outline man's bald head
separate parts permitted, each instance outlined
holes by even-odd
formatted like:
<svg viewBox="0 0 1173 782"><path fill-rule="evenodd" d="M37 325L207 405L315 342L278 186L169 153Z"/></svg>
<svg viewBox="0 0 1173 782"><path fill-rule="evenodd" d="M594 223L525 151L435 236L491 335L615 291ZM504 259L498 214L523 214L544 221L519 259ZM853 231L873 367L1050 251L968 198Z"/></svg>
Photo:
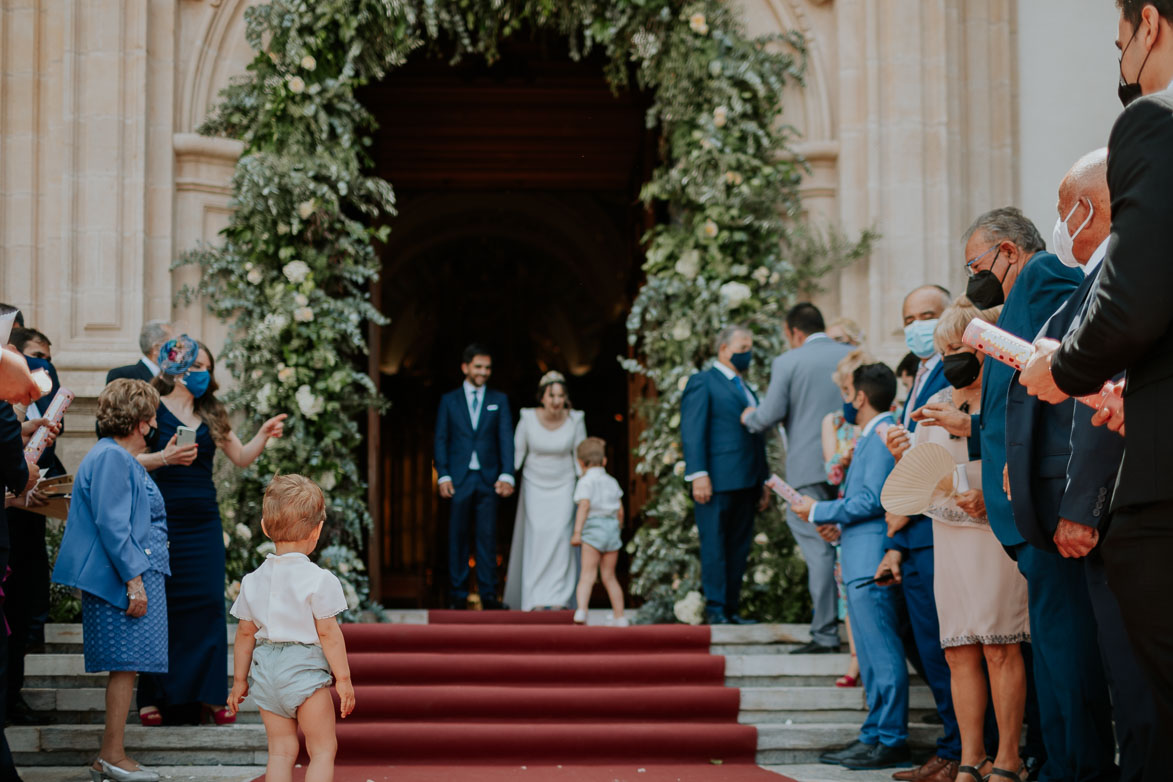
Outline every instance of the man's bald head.
<svg viewBox="0 0 1173 782"><path fill-rule="evenodd" d="M1109 235L1111 226L1110 197L1107 182L1107 148L1099 148L1081 157L1072 167L1060 183L1058 195L1057 209L1059 222L1066 219L1067 232L1076 234L1073 246L1073 254L1079 263L1086 263L1097 248Z"/></svg>
<svg viewBox="0 0 1173 782"><path fill-rule="evenodd" d="M905 326L916 320L929 320L938 318L950 304L951 296L948 290L938 285L925 285L912 290L905 298L903 304L903 322Z"/></svg>

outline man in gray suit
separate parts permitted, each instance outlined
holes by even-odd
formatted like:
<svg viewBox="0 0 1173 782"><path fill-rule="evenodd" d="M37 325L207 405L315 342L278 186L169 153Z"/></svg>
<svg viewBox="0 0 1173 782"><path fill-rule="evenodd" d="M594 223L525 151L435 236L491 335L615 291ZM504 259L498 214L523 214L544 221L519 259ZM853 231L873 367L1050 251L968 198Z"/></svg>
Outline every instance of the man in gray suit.
<svg viewBox="0 0 1173 782"><path fill-rule="evenodd" d="M785 429L787 440L786 479L799 493L819 499L832 499L835 493L827 482L821 443L821 427L824 416L841 408L844 400L832 377L840 360L854 348L826 337L823 315L812 303L801 303L791 308L786 317L785 337L792 348L773 360L769 385L764 399L758 408L746 408L741 421L751 433L760 433L780 423ZM812 641L793 653L833 653L839 651L836 581L834 577L835 549L817 533L816 526L803 521L788 508L787 521L808 566L808 580L813 606Z"/></svg>

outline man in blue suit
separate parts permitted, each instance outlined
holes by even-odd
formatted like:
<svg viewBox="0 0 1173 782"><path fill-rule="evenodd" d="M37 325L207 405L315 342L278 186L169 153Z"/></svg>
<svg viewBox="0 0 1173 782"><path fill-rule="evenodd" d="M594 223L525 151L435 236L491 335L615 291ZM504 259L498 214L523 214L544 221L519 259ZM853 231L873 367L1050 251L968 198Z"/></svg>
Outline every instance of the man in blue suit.
<svg viewBox="0 0 1173 782"><path fill-rule="evenodd" d="M451 500L449 523L449 608L465 608L469 590L470 524L474 528L476 575L479 595L485 609L503 608L497 596L496 526L499 498L511 496L514 488L514 449L511 412L506 394L485 388L492 371L491 352L483 346L472 344L464 350L461 367L465 380L461 387L444 395L439 404L434 441L434 457L440 497Z"/></svg>
<svg viewBox="0 0 1173 782"><path fill-rule="evenodd" d="M1058 637L1051 630L1064 623L1055 604L1054 555L1030 546L1016 523L1016 513L1002 485L1007 466L1007 398L1014 370L997 362L989 362L982 376L982 410L955 434L979 433L980 446L983 498L992 529L1027 579L1032 631L1032 663L1042 732L1047 758L1038 778L1045 781L1077 778L1066 769L1067 740L1062 734L1064 722L1047 664L1048 640ZM1048 320L1072 294L1083 276L1079 271L1065 267L1056 256L1045 251L1045 244L1033 223L1014 207L994 209L978 217L965 235L966 269L970 276L966 295L977 307L985 309L1005 304L996 325L1022 338L1032 340ZM1058 687L1070 687L1074 683L1063 680Z"/></svg>
<svg viewBox="0 0 1173 782"><path fill-rule="evenodd" d="M894 774L896 780L930 779L961 760L960 730L952 704L951 673L940 643L940 632L934 588L934 558L932 521L926 515L909 518L886 514L890 534L885 543L886 553L881 568L901 573L900 583L908 616L908 624L916 654L910 656L929 686L944 729L934 755L918 768ZM913 289L905 298L902 311L906 347L921 360L902 418L902 426L892 429L893 442L904 431L907 438L935 405L926 406L930 399L948 385L941 356L936 349L933 337L938 319L951 302L948 290L935 284Z"/></svg>
<svg viewBox="0 0 1173 782"><path fill-rule="evenodd" d="M742 378L752 359L752 333L740 325L723 328L716 340L717 359L711 369L694 374L686 384L681 403L681 436L686 468L686 479L691 485L695 516L700 539L703 589L706 600L706 618L709 624L752 623L738 614L740 592L753 532L755 512L768 504L768 490L763 486L768 477L764 434L752 434L740 424L744 409L758 406L758 399Z"/></svg>

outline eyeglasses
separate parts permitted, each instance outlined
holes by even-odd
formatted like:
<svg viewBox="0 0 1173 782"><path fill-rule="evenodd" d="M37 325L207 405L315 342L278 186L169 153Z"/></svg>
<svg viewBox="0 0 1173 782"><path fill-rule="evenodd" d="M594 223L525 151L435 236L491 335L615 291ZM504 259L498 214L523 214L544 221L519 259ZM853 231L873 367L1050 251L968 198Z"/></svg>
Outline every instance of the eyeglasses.
<svg viewBox="0 0 1173 782"><path fill-rule="evenodd" d="M994 244L979 256L966 262L965 267L967 275L971 278L975 276L976 273L973 268L979 262L992 251L998 250L1001 244ZM998 253L995 254L994 262L996 262Z"/></svg>

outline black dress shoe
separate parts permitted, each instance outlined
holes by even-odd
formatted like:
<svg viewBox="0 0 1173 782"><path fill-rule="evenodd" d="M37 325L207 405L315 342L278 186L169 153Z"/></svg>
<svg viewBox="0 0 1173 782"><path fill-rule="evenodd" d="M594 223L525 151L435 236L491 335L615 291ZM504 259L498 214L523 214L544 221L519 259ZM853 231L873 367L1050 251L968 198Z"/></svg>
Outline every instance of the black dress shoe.
<svg viewBox="0 0 1173 782"><path fill-rule="evenodd" d="M483 610L508 610L509 606L494 598L482 599L482 606Z"/></svg>
<svg viewBox="0 0 1173 782"><path fill-rule="evenodd" d="M943 725L943 719L938 711L931 711L923 716L922 722L926 724L937 725Z"/></svg>
<svg viewBox="0 0 1173 782"><path fill-rule="evenodd" d="M790 654L832 654L839 653L840 649L840 645L831 646L823 645L816 642L812 641L791 651Z"/></svg>
<svg viewBox="0 0 1173 782"><path fill-rule="evenodd" d="M872 749L874 745L870 745L858 740L838 750L826 752L819 756L820 763L831 765L840 765L844 759Z"/></svg>
<svg viewBox="0 0 1173 782"><path fill-rule="evenodd" d="M705 614L705 623L709 625L726 625L732 622L722 609L706 609Z"/></svg>
<svg viewBox="0 0 1173 782"><path fill-rule="evenodd" d="M865 752L844 759L841 763L843 767L854 770L861 770L882 769L894 767L911 765L911 753L907 744L897 747L889 747L879 743Z"/></svg>
<svg viewBox="0 0 1173 782"><path fill-rule="evenodd" d="M754 625L759 624L759 620L743 617L737 614L728 615L728 619L731 624L740 625Z"/></svg>

